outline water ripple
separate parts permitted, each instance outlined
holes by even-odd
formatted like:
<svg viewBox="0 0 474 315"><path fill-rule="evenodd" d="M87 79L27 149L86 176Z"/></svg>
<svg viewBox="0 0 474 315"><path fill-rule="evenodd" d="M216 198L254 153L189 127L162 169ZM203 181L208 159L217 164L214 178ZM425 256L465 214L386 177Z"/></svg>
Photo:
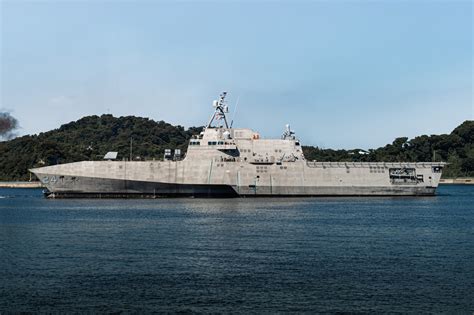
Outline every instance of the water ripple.
<svg viewBox="0 0 474 315"><path fill-rule="evenodd" d="M344 198L218 199L96 200L49 200L42 198L40 190L0 190L0 210L0 312L189 312L220 313L331 312L472 313L474 309L474 208L474 187L460 186L442 186L438 196L429 198Z"/></svg>

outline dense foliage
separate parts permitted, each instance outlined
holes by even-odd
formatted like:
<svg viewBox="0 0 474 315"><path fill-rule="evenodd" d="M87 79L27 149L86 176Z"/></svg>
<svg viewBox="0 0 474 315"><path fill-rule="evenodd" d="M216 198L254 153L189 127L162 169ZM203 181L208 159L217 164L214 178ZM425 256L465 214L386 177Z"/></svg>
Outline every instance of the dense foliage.
<svg viewBox="0 0 474 315"><path fill-rule="evenodd" d="M129 158L130 152L130 139L133 139L133 159L161 159L166 148L179 148L185 153L188 138L201 131L201 127L193 127L186 130L181 126L174 126L162 121L157 122L149 119L131 116L121 117L114 117L110 115L84 117L77 121L63 125L58 129L36 135L30 135L19 137L9 141L0 142L0 180L25 180L29 178L28 169L34 167L84 160L99 160L109 151L119 151L118 159ZM377 149L369 150L366 155L362 150L334 150L308 146L303 148L307 160L330 161L444 161L451 163L444 173L446 177L474 176L474 121L466 121L458 127L449 135L442 135L420 136L410 140L406 138L397 138L393 143Z"/></svg>

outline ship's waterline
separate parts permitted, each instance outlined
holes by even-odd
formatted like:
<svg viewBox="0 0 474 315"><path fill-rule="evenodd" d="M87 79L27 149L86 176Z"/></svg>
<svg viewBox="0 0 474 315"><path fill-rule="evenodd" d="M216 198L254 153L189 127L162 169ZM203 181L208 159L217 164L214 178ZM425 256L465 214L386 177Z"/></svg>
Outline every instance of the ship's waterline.
<svg viewBox="0 0 474 315"><path fill-rule="evenodd" d="M137 197L184 196L207 197L269 196L352 196L434 195L445 163L404 163L310 162L305 159L300 142L288 125L281 139L262 139L258 133L250 129L231 128L228 124L226 116L228 108L224 101L226 93L223 93L218 101L214 102L215 110L203 132L191 139L184 159L174 158L167 151L164 161L87 161L37 168L31 170L47 188L49 196L58 197Z"/></svg>

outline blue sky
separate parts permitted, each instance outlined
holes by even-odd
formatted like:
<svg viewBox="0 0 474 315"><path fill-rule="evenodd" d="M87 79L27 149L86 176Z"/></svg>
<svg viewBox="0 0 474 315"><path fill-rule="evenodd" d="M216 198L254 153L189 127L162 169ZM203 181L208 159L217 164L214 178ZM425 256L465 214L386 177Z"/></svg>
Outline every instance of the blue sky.
<svg viewBox="0 0 474 315"><path fill-rule="evenodd" d="M186 126L204 125L212 111L211 103L223 89L228 91L231 109L239 98L234 126L258 129L264 137L279 137L286 123L290 123L304 144L333 148L373 148L392 142L398 136L412 137L422 134L448 133L464 120L473 119L473 3L469 1L199 1L15 1L1 0L1 9L1 98L0 109L11 111L21 124L20 134L31 134L49 130L86 115L109 113L116 115L139 115Z"/></svg>

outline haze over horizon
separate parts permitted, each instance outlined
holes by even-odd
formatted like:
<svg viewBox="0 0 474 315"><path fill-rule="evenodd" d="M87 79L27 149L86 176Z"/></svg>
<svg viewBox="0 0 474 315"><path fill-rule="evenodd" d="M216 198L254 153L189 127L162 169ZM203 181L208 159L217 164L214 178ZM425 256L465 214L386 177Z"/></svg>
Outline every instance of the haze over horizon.
<svg viewBox="0 0 474 315"><path fill-rule="evenodd" d="M9 1L0 2L1 16L0 112L8 111L19 120L19 135L48 131L85 116L108 113L118 116L137 115L188 127L204 125L212 111L211 103L223 90L228 91L232 117L237 99L239 103L234 125L258 130L264 137L279 137L286 123L290 123L303 144L334 148L375 148L391 143L395 137L450 133L461 122L474 119L473 90L473 5L472 1L440 2L417 1L413 2L236 2L138 2L78 1L61 2Z"/></svg>

